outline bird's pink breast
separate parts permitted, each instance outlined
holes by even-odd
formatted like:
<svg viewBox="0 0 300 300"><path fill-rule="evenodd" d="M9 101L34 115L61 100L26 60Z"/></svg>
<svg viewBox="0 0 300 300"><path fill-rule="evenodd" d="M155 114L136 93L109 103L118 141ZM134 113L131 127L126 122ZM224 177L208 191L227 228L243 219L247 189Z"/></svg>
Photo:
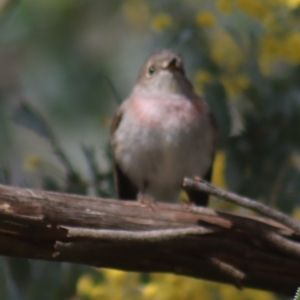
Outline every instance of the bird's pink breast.
<svg viewBox="0 0 300 300"><path fill-rule="evenodd" d="M168 99L164 98L136 98L132 99L131 105L133 117L138 121L140 125L144 125L148 127L157 128L162 126L162 124L171 126L172 127L182 127L189 126L197 120L198 120L202 113L201 100L198 102L196 98L194 102L180 96L176 96Z"/></svg>

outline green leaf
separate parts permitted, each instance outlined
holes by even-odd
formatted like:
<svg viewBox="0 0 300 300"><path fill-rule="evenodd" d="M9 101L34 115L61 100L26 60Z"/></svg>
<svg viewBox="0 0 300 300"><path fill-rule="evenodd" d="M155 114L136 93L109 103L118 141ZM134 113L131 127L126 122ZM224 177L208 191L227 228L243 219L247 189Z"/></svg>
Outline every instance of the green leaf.
<svg viewBox="0 0 300 300"><path fill-rule="evenodd" d="M24 102L21 102L19 106L14 109L12 116L13 120L18 124L48 139L52 139L52 133L48 125L42 116L28 104Z"/></svg>
<svg viewBox="0 0 300 300"><path fill-rule="evenodd" d="M100 170L97 163L95 154L95 150L92 146L82 145L81 147L90 171L92 182L93 182L92 187L94 188L97 195L103 197L108 197L112 196L113 192L113 182L112 177L113 175L111 171L103 173Z"/></svg>
<svg viewBox="0 0 300 300"><path fill-rule="evenodd" d="M300 300L300 286L297 290L296 294L295 295L294 300Z"/></svg>
<svg viewBox="0 0 300 300"><path fill-rule="evenodd" d="M79 175L75 172L73 167L67 156L59 144L59 143L49 126L45 119L43 118L41 114L36 111L31 105L25 102L21 102L19 106L13 111L12 117L15 122L20 125L48 139L49 140L55 154L64 166L69 174L73 177L79 177Z"/></svg>

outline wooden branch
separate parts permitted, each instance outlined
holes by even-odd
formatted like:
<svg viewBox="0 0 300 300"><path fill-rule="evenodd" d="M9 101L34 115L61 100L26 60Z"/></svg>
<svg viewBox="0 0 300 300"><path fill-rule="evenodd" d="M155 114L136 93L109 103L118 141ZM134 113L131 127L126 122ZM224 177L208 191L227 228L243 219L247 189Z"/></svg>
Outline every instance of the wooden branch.
<svg viewBox="0 0 300 300"><path fill-rule="evenodd" d="M236 194L217 187L199 178L193 180L189 178L185 178L183 184L184 187L198 190L203 191L207 193L226 200L230 202L255 211L271 218L295 230L300 235L300 221L295 220L283 213L275 210L261 203L246 197L243 197Z"/></svg>
<svg viewBox="0 0 300 300"><path fill-rule="evenodd" d="M220 282L233 284L239 288L248 287L267 290L293 296L300 282L300 235L290 227L269 219L253 216L245 216L215 211L211 209L177 204L158 203L150 206L133 201L124 201L41 191L0 185L0 254L27 258L70 262L131 271L154 272L168 272Z"/></svg>

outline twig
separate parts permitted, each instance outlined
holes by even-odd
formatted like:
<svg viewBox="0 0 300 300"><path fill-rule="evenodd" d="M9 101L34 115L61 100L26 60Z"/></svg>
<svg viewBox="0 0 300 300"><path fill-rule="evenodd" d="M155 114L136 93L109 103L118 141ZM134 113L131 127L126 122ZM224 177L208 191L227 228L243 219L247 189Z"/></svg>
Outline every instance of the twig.
<svg viewBox="0 0 300 300"><path fill-rule="evenodd" d="M229 277L233 280L233 284L238 288L241 289L241 281L246 278L246 274L237 268L232 265L228 264L229 263L224 262L217 258L210 258L210 260L213 266L217 267L218 269Z"/></svg>
<svg viewBox="0 0 300 300"><path fill-rule="evenodd" d="M177 229L150 230L148 231L135 231L115 230L103 229L99 230L82 228L78 228L66 227L62 226L59 228L63 228L68 230L67 236L71 238L78 237L84 238L97 239L103 239L115 241L117 240L128 241L161 241L173 239L176 237L185 236L190 234L195 235L200 235L212 233L216 233L216 230L213 230L198 226L198 227L183 228Z"/></svg>
<svg viewBox="0 0 300 300"><path fill-rule="evenodd" d="M240 196L236 194L217 187L203 180L194 180L189 178L184 179L183 187L203 191L207 193L226 200L230 202L255 211L276 220L294 230L300 235L300 222L291 218L287 215L281 212L275 210L261 203L246 197Z"/></svg>
<svg viewBox="0 0 300 300"><path fill-rule="evenodd" d="M278 250L283 251L287 253L296 257L300 258L300 247L299 243L294 242L284 238L278 234L274 232L266 232L265 230L264 235L265 239L273 246L277 248Z"/></svg>

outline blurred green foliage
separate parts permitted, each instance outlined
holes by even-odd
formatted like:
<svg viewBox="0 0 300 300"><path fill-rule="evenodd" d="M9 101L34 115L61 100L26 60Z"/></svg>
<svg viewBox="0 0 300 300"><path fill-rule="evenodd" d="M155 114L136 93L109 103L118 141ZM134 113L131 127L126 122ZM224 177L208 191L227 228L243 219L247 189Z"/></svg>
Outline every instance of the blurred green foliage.
<svg viewBox="0 0 300 300"><path fill-rule="evenodd" d="M118 104L128 95L143 61L150 52L157 48L170 47L182 53L189 76L198 92L208 102L216 117L219 129L219 140L213 179L214 183L266 203L291 214L299 204L300 183L300 0L217 0L213 1L145 0L90 1L74 0L31 0L17 1L1 0L0 8L0 183L108 197L113 195L112 173L109 146L109 124ZM145 282L141 276L105 270L99 273L90 268L65 264L58 264L21 259L1 258L0 299L177 299L193 299L201 293L207 299L273 299L270 294L234 292L228 286L214 285L170 275L148 276Z"/></svg>
<svg viewBox="0 0 300 300"><path fill-rule="evenodd" d="M300 298L300 286L297 290L297 291L295 295L294 300L299 300Z"/></svg>

